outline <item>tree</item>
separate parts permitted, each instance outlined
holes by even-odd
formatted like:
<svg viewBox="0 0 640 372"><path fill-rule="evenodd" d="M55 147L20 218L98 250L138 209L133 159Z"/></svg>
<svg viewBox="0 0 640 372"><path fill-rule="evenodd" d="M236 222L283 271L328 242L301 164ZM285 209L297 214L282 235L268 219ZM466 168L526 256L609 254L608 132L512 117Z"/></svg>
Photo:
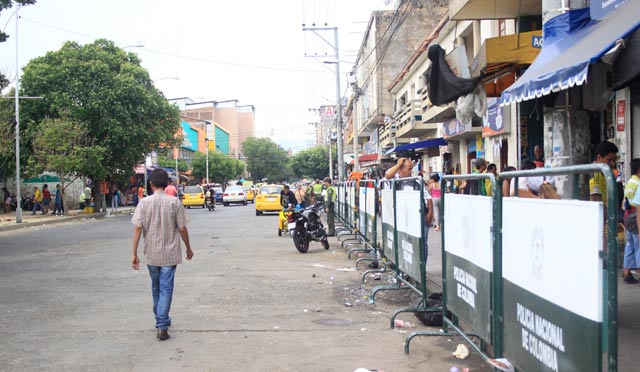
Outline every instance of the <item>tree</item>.
<svg viewBox="0 0 640 372"><path fill-rule="evenodd" d="M31 5L36 3L36 0L0 0L0 13L6 9L11 8L14 3L24 6L25 5ZM0 71L0 91L9 85L9 81L4 74ZM10 36L4 32L3 29L0 29L0 43L5 42Z"/></svg>
<svg viewBox="0 0 640 372"><path fill-rule="evenodd" d="M60 177L61 192L65 215L68 215L68 207L65 196L65 177L71 175L96 174L95 168L99 167L106 150L103 146L96 145L87 134L86 128L82 124L62 118L60 119L47 119L41 124L41 129L36 135L33 141L33 155L29 160L28 166L37 174L45 170L55 171Z"/></svg>
<svg viewBox="0 0 640 372"><path fill-rule="evenodd" d="M144 160L145 156L161 145L172 147L180 143L181 138L175 136L180 127L179 111L176 106L169 104L161 92L156 89L146 70L140 66L140 61L136 54L126 52L110 41L102 39L83 46L75 42L68 42L59 50L34 59L25 66L22 81L22 95L43 96L45 99L28 101L24 103L25 133L24 140L27 148L40 129L40 123L46 118L56 119L64 116L70 120L83 126L90 141L105 148L102 161L87 176L94 180L96 194L99 194L98 181L115 174L130 173L132 168Z"/></svg>
<svg viewBox="0 0 640 372"><path fill-rule="evenodd" d="M290 171L288 164L288 159L287 152L269 138L248 138L242 145L242 152L247 158L247 170L251 173L251 177L256 183L265 178L275 182L289 178Z"/></svg>
<svg viewBox="0 0 640 372"><path fill-rule="evenodd" d="M169 168L174 169L176 168L176 160L173 158L169 156L159 156L157 160L158 164L158 166L165 168ZM188 166L186 161L179 159L178 160L178 169L179 171L183 171L187 170Z"/></svg>
<svg viewBox="0 0 640 372"><path fill-rule="evenodd" d="M329 149L325 146L315 146L315 147L301 151L290 159L290 164L294 177L301 178L322 179L329 175ZM333 168L336 169L337 165L337 152L334 147L332 151Z"/></svg>
<svg viewBox="0 0 640 372"><path fill-rule="evenodd" d="M9 99L0 99L0 179L6 184L7 180L15 171L15 102ZM8 94L2 97L8 97L13 95L13 91Z"/></svg>
<svg viewBox="0 0 640 372"><path fill-rule="evenodd" d="M220 152L213 152L209 151L209 178L210 182L213 182L225 184L230 180L235 179L241 176L245 169L245 163ZM192 175L198 178L206 178L206 154L198 153L194 155L192 164L193 166Z"/></svg>

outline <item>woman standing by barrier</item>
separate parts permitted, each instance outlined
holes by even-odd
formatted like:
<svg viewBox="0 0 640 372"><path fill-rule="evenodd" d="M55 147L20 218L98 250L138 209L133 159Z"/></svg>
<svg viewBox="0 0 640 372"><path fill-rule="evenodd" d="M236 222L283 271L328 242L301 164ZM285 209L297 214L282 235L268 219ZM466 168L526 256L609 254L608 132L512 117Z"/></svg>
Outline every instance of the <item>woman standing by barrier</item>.
<svg viewBox="0 0 640 372"><path fill-rule="evenodd" d="M439 231L440 229L439 223L440 221L439 217L440 213L440 209L441 187L440 178L438 174L434 174L430 176L430 181L428 187L429 187L429 191L433 199L434 221L435 231Z"/></svg>

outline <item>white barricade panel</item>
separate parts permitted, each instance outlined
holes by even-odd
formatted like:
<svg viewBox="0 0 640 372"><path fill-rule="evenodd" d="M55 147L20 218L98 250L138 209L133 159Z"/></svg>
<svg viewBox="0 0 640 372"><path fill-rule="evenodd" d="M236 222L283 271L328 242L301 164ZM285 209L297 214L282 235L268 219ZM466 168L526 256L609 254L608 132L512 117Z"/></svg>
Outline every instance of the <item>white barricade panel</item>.
<svg viewBox="0 0 640 372"><path fill-rule="evenodd" d="M393 190L381 190L381 194L382 204L381 208L382 228L382 243L384 255L395 264L394 245L394 213Z"/></svg>
<svg viewBox="0 0 640 372"><path fill-rule="evenodd" d="M366 223L366 217L365 213L366 207L366 188L361 186L359 189L359 193L358 208L359 208L358 215L358 224L359 233L363 236L365 235Z"/></svg>
<svg viewBox="0 0 640 372"><path fill-rule="evenodd" d="M347 207L348 220L352 227L356 227L354 220L355 222L354 208L356 204L355 203L356 198L355 195L356 188L352 185L351 184L348 188L348 209Z"/></svg>
<svg viewBox="0 0 640 372"><path fill-rule="evenodd" d="M420 212L421 204L420 190L396 190L396 216L398 243L398 267L404 272L418 282L422 281L420 269L420 250L425 248L420 243L424 222Z"/></svg>
<svg viewBox="0 0 640 372"><path fill-rule="evenodd" d="M493 217L493 201L492 197L452 194L445 194L444 213L444 233L446 261L447 295L447 306L449 310L467 323L480 337L489 342L491 338L491 275L493 271L493 237L492 233Z"/></svg>
<svg viewBox="0 0 640 372"><path fill-rule="evenodd" d="M366 225L367 223L366 237L370 243L376 242L376 233L374 229L375 213L376 195L376 191L375 187L366 187L366 207L365 211L366 215Z"/></svg>
<svg viewBox="0 0 640 372"><path fill-rule="evenodd" d="M504 198L503 203L503 282L505 342L505 354L521 371L599 371L600 337L603 314L603 264L599 254L603 246L603 203L566 200L549 200L514 198Z"/></svg>

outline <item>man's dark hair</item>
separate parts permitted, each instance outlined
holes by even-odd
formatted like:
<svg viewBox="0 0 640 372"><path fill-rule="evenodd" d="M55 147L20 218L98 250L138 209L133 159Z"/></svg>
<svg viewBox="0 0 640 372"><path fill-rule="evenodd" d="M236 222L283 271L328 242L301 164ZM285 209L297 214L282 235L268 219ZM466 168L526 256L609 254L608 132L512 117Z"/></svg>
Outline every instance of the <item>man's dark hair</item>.
<svg viewBox="0 0 640 372"><path fill-rule="evenodd" d="M637 174L640 170L640 158L636 158L632 160L630 166L631 170L631 174L633 175Z"/></svg>
<svg viewBox="0 0 640 372"><path fill-rule="evenodd" d="M158 169L155 169L150 173L149 180L156 188L160 188L165 189L168 184L169 177L166 171L162 169L156 168Z"/></svg>
<svg viewBox="0 0 640 372"><path fill-rule="evenodd" d="M611 142L607 141L603 141L599 143L598 143L595 148L595 153L596 159L599 154L602 157L604 157L611 153L618 153L619 150L617 146Z"/></svg>
<svg viewBox="0 0 640 372"><path fill-rule="evenodd" d="M496 164L492 163L487 166L487 171L490 172L493 170L496 170L497 168Z"/></svg>
<svg viewBox="0 0 640 372"><path fill-rule="evenodd" d="M289 185L284 185L283 190L290 190L290 189Z"/></svg>

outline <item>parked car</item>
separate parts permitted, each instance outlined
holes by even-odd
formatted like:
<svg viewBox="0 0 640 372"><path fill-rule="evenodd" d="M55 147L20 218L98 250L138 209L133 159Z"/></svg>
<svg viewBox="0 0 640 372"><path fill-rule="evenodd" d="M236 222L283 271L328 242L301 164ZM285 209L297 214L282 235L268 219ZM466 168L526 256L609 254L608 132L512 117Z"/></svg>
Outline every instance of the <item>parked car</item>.
<svg viewBox="0 0 640 372"><path fill-rule="evenodd" d="M256 215L258 216L266 212L280 212L282 209L280 198L280 194L283 188L281 185L275 185L264 185L260 187L258 193L255 198Z"/></svg>
<svg viewBox="0 0 640 372"><path fill-rule="evenodd" d="M223 194L223 206L229 206L229 204L234 203L240 204L247 205L247 197L243 187L241 186L228 186Z"/></svg>
<svg viewBox="0 0 640 372"><path fill-rule="evenodd" d="M188 208L192 206L200 206L204 209L206 207L205 198L205 193L204 189L200 186L186 186L183 191L182 198L183 205Z"/></svg>
<svg viewBox="0 0 640 372"><path fill-rule="evenodd" d="M250 187L245 187L244 189L247 196L247 201L250 202L255 203L255 195L256 193L254 189Z"/></svg>

